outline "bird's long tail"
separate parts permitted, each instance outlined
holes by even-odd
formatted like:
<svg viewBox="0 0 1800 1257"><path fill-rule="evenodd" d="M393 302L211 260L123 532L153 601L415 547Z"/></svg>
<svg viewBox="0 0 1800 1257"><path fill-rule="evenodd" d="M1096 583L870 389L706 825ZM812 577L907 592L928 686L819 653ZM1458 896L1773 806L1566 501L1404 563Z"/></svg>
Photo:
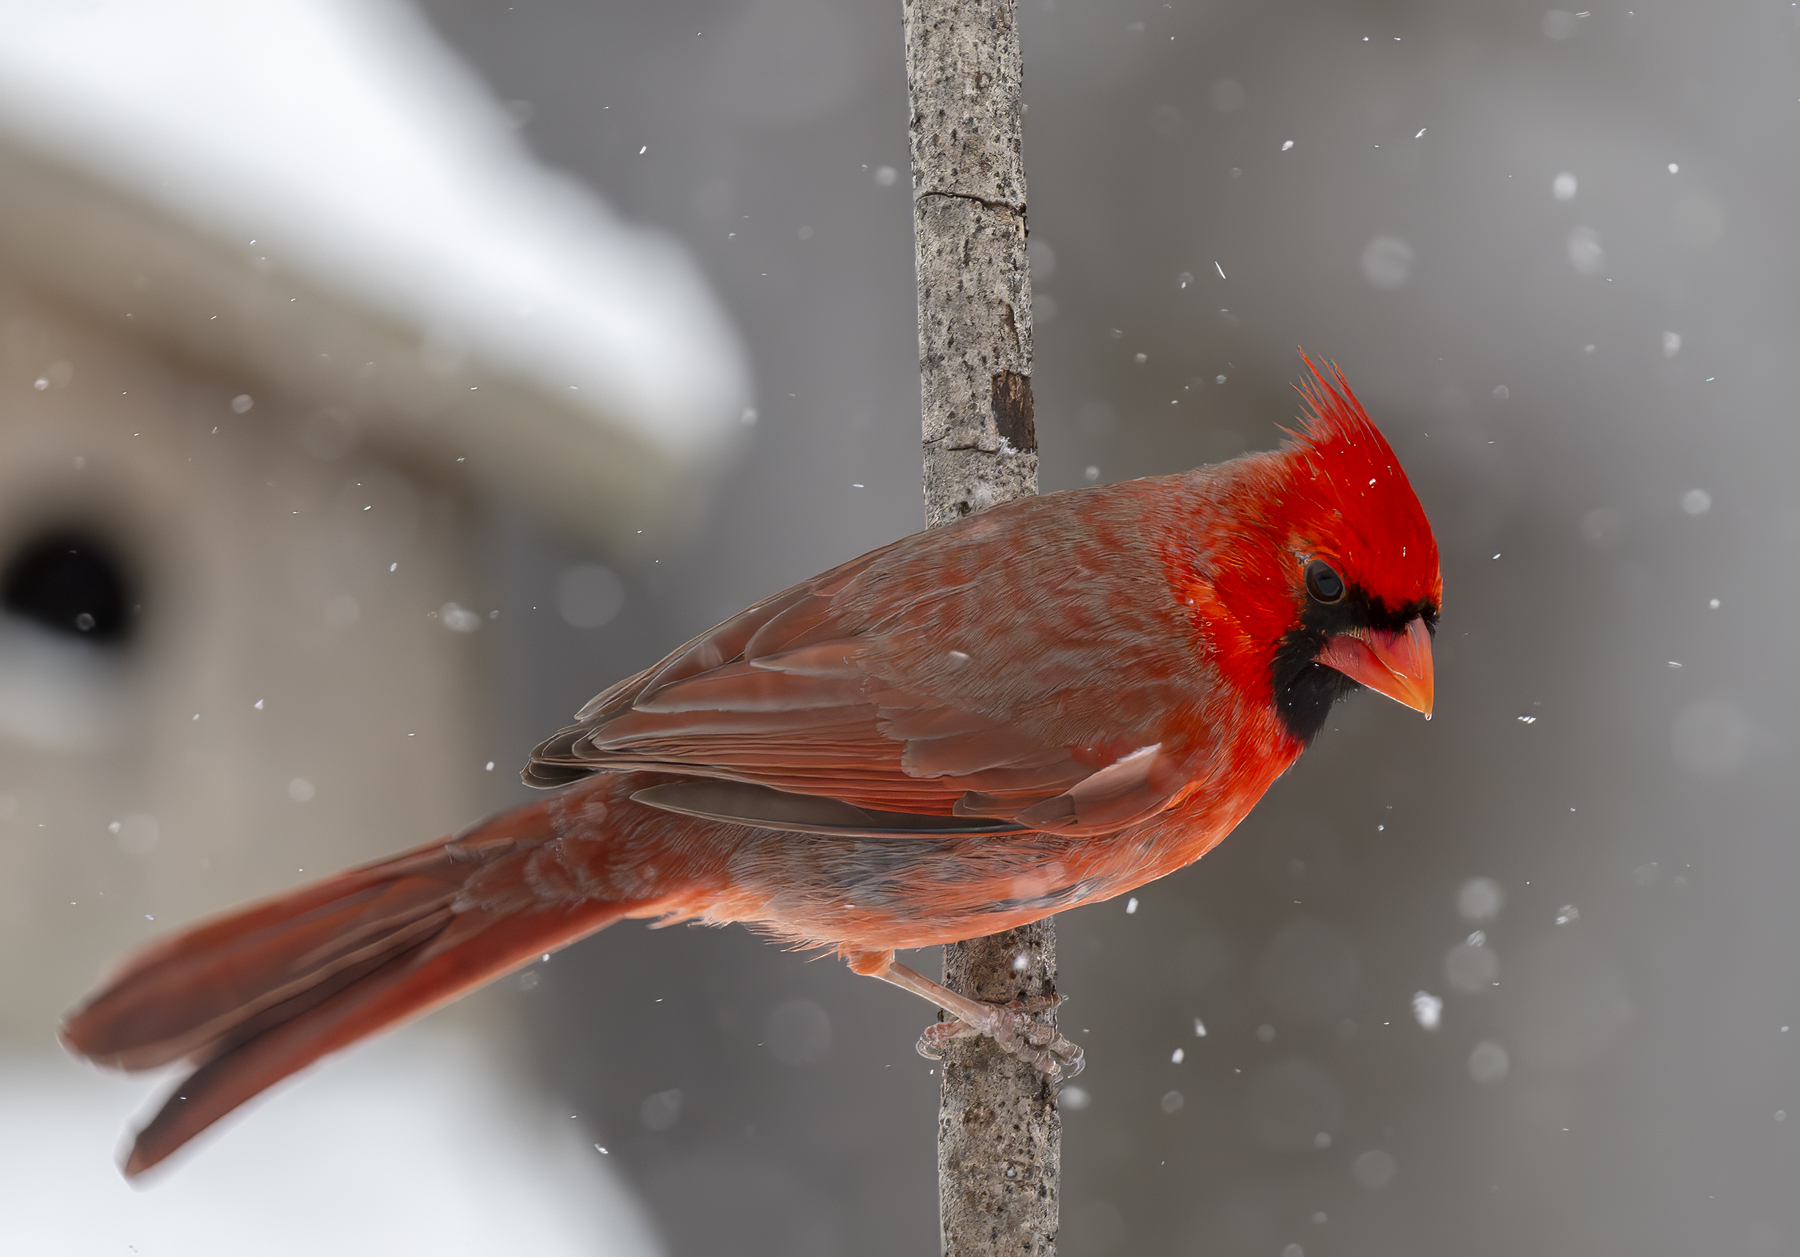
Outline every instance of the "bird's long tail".
<svg viewBox="0 0 1800 1257"><path fill-rule="evenodd" d="M132 1071L187 1060L198 1066L138 1135L123 1170L129 1178L151 1168L240 1104L330 1052L448 1003L465 992L632 913L639 904L586 895L528 894L528 881L552 844L545 804L534 804L494 819L454 840L437 842L282 894L197 925L137 952L61 1028L64 1045L98 1063Z"/></svg>

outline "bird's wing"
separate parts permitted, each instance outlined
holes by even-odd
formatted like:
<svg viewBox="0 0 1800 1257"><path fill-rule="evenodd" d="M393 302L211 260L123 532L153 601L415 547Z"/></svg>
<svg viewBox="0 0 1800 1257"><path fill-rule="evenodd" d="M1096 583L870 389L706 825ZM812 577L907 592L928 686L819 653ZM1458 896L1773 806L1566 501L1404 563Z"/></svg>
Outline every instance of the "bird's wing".
<svg viewBox="0 0 1800 1257"><path fill-rule="evenodd" d="M550 786L595 771L650 771L674 778L640 792L639 801L683 813L770 827L836 834L969 834L1023 828L1073 833L1110 831L1159 811L1177 798L1207 749L1205 731L1178 717L1200 710L1204 696L1187 626L1153 550L1130 528L1097 535L1090 521L1041 497L995 510L938 532L917 534L758 603L592 701L571 725L536 749L525 779Z"/></svg>

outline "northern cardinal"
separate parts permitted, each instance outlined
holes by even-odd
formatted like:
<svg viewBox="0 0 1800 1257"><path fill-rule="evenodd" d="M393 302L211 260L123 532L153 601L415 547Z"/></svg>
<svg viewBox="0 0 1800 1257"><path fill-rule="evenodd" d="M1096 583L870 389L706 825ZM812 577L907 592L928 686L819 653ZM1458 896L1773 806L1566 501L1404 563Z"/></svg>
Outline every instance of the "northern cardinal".
<svg viewBox="0 0 1800 1257"><path fill-rule="evenodd" d="M63 1043L96 1062L135 1071L186 1059L198 1066L138 1136L123 1171L137 1176L238 1105L321 1056L435 1007L625 917L745 923L786 942L837 949L854 970L914 990L1053 1074L1077 1053L1018 1011L968 1000L895 963L893 952L993 933L1128 891L1194 861L1229 833L1318 732L1335 700L1364 685L1429 715L1434 694L1430 640L1442 595L1436 540L1403 469L1341 376L1313 371L1302 428L1283 448L1188 472L1018 500L891 544L756 604L600 695L533 753L523 778L555 792L457 835L234 911L142 949L63 1025Z"/></svg>

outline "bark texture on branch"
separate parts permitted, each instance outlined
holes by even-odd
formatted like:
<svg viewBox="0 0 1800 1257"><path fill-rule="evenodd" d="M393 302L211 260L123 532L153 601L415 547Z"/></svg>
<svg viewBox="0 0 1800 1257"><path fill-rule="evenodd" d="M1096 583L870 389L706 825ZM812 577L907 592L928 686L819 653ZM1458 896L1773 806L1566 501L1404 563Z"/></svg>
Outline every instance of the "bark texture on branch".
<svg viewBox="0 0 1800 1257"><path fill-rule="evenodd" d="M1037 445L1031 395L1031 315L1027 261L1025 180L1021 152L1021 63L1014 0L904 0L918 299L926 513L933 526L1037 490Z"/></svg>
<svg viewBox="0 0 1800 1257"><path fill-rule="evenodd" d="M932 527L1037 490L1037 446L1031 389L1031 303L1026 251L1026 189L1021 150L1022 66L1014 0L904 0L918 295L925 508ZM948 1257L1054 1257L1059 1215L1061 1129L1054 1086L1040 1071L1001 1052L989 1038L953 1041L943 1061L938 1143L942 1251ZM1021 929L944 948L944 983L960 993L997 1003L1055 993L1055 923L1047 920ZM1053 1026L1054 1009L1039 1016Z"/></svg>
<svg viewBox="0 0 1800 1257"><path fill-rule="evenodd" d="M945 1257L1054 1257L1059 1224L1061 1127L1055 1084L1034 1067L1002 1052L990 1038L956 1040L943 1059L938 1133L941 1245ZM944 950L944 985L979 999L1001 1002L1055 993L1056 954L1053 918L1015 930L948 946ZM1054 1010L1039 1018L1054 1025Z"/></svg>

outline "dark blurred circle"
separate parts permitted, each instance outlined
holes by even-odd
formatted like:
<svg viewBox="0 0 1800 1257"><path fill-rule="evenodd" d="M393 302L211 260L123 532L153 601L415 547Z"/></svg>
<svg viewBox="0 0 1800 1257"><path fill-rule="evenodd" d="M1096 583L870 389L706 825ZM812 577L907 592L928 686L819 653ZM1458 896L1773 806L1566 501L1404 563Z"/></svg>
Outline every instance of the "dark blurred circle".
<svg viewBox="0 0 1800 1257"><path fill-rule="evenodd" d="M0 576L0 603L8 613L61 634L109 644L121 644L130 638L133 626L132 606L133 592L126 562L113 546L92 531L73 527L45 530L26 541L10 555Z"/></svg>

